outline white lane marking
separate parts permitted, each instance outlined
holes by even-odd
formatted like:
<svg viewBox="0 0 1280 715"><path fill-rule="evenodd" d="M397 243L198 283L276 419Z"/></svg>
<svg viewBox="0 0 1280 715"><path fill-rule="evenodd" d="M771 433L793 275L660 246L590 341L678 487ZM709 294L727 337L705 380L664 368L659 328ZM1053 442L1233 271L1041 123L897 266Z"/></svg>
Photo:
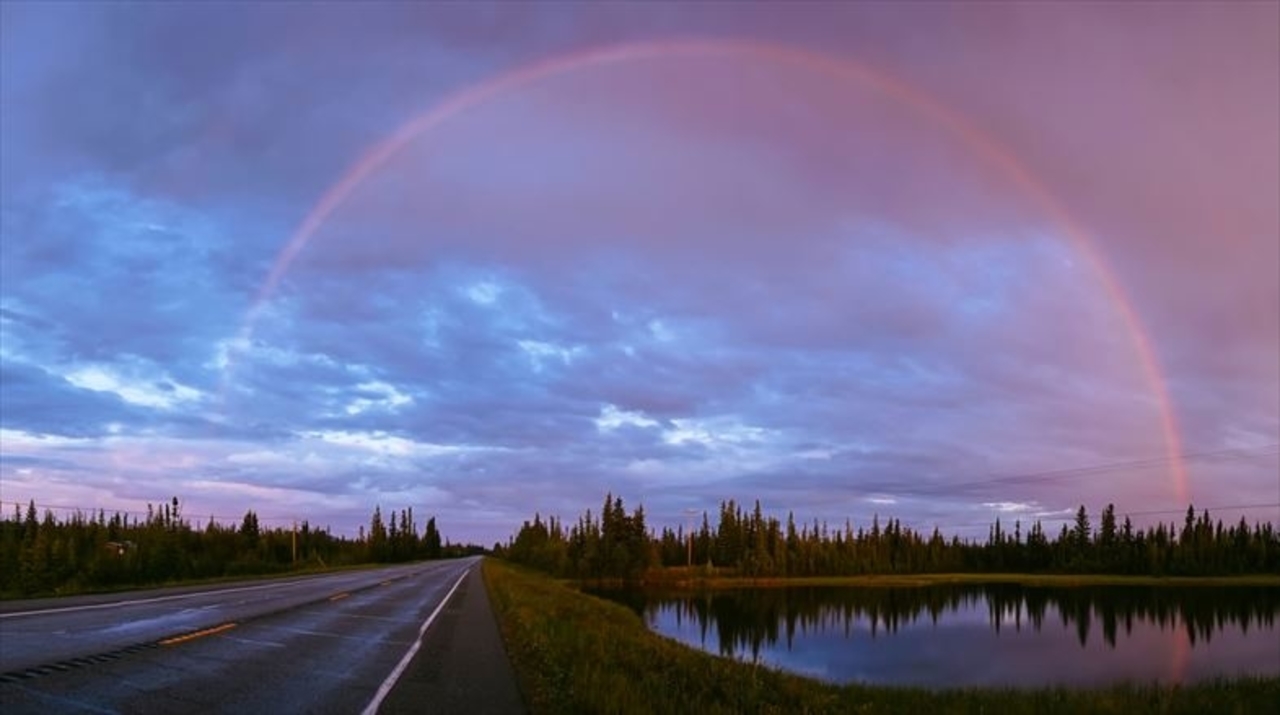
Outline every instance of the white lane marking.
<svg viewBox="0 0 1280 715"><path fill-rule="evenodd" d="M306 583L317 579L298 579L268 584L208 591L204 591L145 599L139 599L81 606L66 607L4 613L0 613L0 620L28 616L94 610L163 602L199 597L277 588Z"/></svg>
<svg viewBox="0 0 1280 715"><path fill-rule="evenodd" d="M399 662L396 667L384 681L379 688L374 697L364 709L361 715L376 715L381 703L393 688L398 680L421 647L423 637L432 623L439 614L470 571L468 566L439 604L422 624L419 630L417 638Z"/></svg>

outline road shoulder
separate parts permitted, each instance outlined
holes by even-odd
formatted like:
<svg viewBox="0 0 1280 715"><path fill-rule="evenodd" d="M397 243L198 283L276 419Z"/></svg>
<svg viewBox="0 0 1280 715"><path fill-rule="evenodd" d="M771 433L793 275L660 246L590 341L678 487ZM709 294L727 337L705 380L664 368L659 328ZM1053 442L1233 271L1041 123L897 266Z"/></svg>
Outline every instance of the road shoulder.
<svg viewBox="0 0 1280 715"><path fill-rule="evenodd" d="M513 670L506 652L482 577L481 563L477 561L426 633L421 648L380 707L379 713L522 713L526 711Z"/></svg>

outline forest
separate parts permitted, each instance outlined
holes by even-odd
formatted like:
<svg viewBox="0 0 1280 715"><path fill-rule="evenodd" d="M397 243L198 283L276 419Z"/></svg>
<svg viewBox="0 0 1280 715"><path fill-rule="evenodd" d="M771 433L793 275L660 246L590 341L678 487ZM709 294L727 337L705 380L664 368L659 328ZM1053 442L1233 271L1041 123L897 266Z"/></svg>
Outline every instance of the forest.
<svg viewBox="0 0 1280 715"><path fill-rule="evenodd" d="M1174 576L1213 576L1280 572L1280 536L1271 522L1225 524L1189 505L1182 524L1170 523L1135 529L1129 517L1118 523L1114 505L1108 503L1095 522L1082 504L1072 521L1055 534L1047 533L1040 522L1004 524L997 518L984 541L943 536L936 527L928 535L902 525L896 518L857 526L847 521L836 527L816 521L798 524L791 513L784 523L763 514L758 500L749 513L732 500L722 502L714 526L704 512L701 527L686 535L683 528L648 530L642 505L628 514L621 498L609 494L597 516L588 511L567 528L560 520L536 515L495 551L508 559L561 577L643 580L660 568L699 565L746 577L782 577L975 572L1000 573L1075 573Z"/></svg>
<svg viewBox="0 0 1280 715"><path fill-rule="evenodd" d="M246 512L239 525L221 524L210 518L203 528L193 528L176 496L171 502L148 507L146 515L74 512L59 520L49 508L40 515L33 501L24 510L17 504L0 519L0 597L15 597L64 594L170 583L189 580L279 573L374 563L389 563L464 555L484 551L479 547L443 541L434 517L427 519L420 534L411 507L384 517L380 507L375 507L368 527L355 539L336 536L305 521L279 527L264 527L253 509Z"/></svg>
<svg viewBox="0 0 1280 715"><path fill-rule="evenodd" d="M664 567L695 565L715 568L715 573L754 577L773 577L975 572L1066 573L1207 576L1280 572L1280 534L1270 522L1224 524L1190 505L1182 522L1135 529L1127 516L1118 523L1113 504L1101 510L1096 527L1085 506L1080 506L1072 523L1051 536L1039 522L1005 524L996 519L984 541L917 532L893 519L857 526L798 521L789 513L785 522L763 514L759 502L748 512L732 500L721 503L714 526L705 512L697 530L647 528L643 506L628 512L621 498L609 494L597 516L589 510L568 527L558 519L535 516L504 544L495 544L492 553L561 577L642 580ZM0 597L17 597L74 593L208 579L448 557L486 552L481 546L454 544L443 538L434 517L427 519L420 533L412 508L383 514L379 506L355 539L335 535L306 521L276 527L263 526L253 509L236 525L210 520L195 528L176 498L139 514L74 511L62 519L32 503L0 515Z"/></svg>

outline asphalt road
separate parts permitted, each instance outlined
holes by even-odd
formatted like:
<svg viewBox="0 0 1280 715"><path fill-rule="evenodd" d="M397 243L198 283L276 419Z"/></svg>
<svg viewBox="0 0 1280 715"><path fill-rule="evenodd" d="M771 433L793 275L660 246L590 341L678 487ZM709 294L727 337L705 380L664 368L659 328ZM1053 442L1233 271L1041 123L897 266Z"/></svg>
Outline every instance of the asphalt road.
<svg viewBox="0 0 1280 715"><path fill-rule="evenodd" d="M0 710L7 714L32 712L223 713L522 712L523 706L497 630L481 577L478 558L294 579L7 604L0 608Z"/></svg>

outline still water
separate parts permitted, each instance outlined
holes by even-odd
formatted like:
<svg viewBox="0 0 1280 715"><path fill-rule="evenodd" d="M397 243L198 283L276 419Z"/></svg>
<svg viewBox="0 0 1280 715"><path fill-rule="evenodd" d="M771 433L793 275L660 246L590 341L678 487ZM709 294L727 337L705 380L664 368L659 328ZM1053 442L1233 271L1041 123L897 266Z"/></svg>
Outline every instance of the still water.
<svg viewBox="0 0 1280 715"><path fill-rule="evenodd" d="M636 609L654 631L703 650L830 681L929 687L1070 685L1097 686L1123 681L1181 683L1246 674L1280 675L1280 588L1146 587L1048 588L1002 585L915 588L859 588L837 587L772 588L676 594L629 591L598 592Z"/></svg>

